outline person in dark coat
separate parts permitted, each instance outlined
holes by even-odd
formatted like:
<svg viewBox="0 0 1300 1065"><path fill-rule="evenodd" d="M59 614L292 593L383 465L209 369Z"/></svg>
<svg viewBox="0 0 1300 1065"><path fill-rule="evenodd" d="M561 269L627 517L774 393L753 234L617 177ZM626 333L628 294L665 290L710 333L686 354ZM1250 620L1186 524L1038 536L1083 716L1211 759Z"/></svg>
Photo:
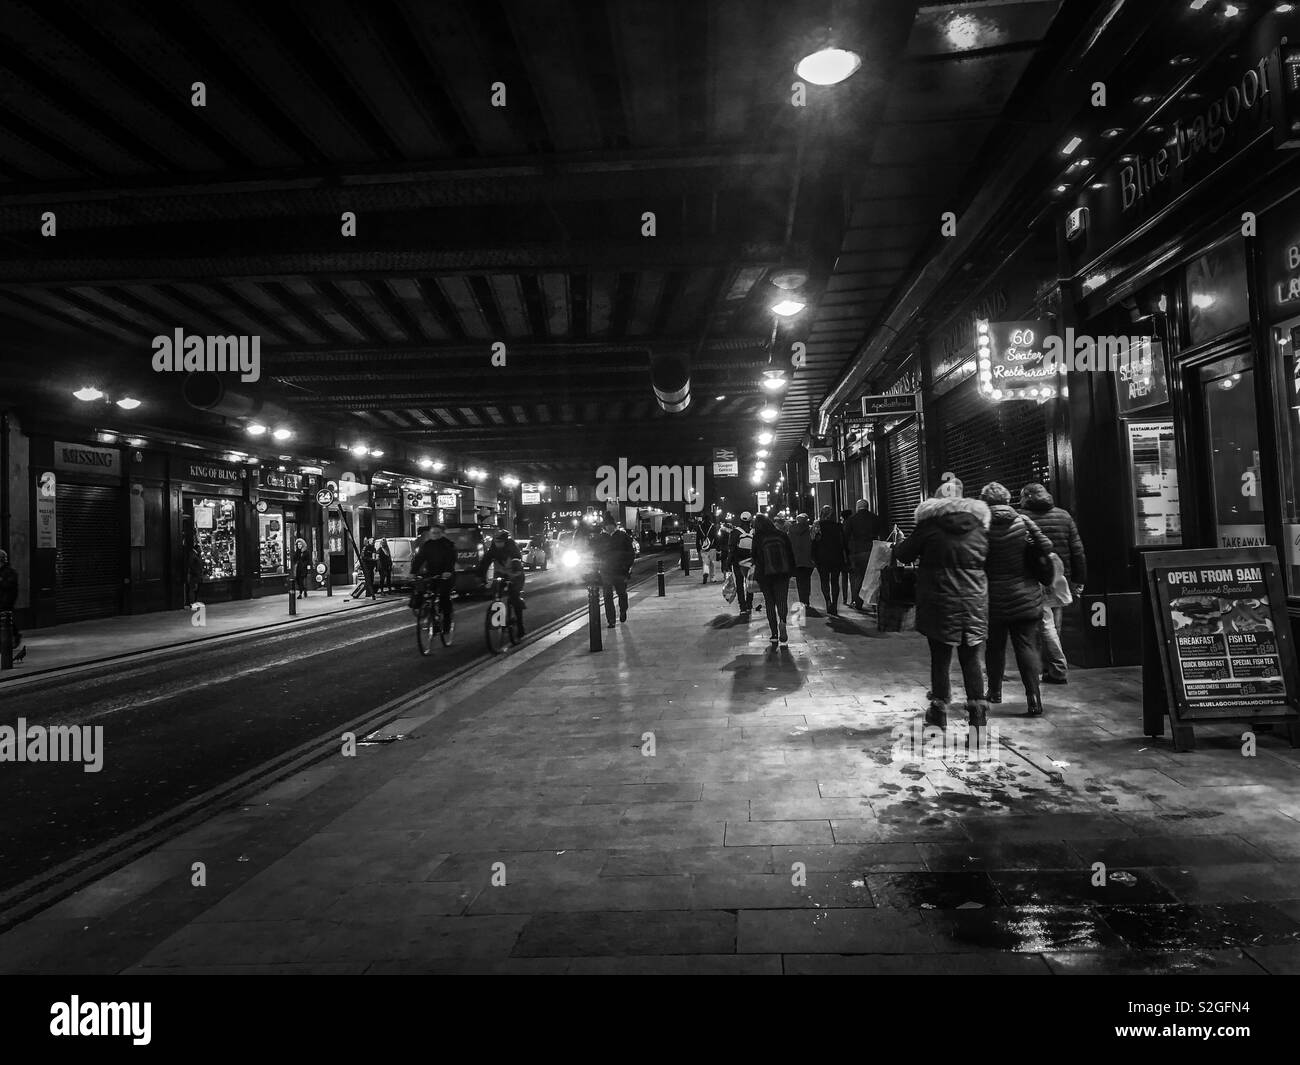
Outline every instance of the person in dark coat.
<svg viewBox="0 0 1300 1065"><path fill-rule="evenodd" d="M930 702L925 715L926 723L946 728L951 691L950 670L954 647L962 673L969 724L982 727L988 719L979 650L988 638L989 622L988 580L985 567L988 550L989 507L982 501L962 497L959 488L955 494L944 494L922 502L915 511L915 530L892 550L894 560L904 563L918 562L916 593L916 629L929 640L931 670Z"/></svg>
<svg viewBox="0 0 1300 1065"><path fill-rule="evenodd" d="M377 566L379 577L379 590L392 591L392 585L391 577L393 562L390 548L386 538L379 540L376 546L377 552Z"/></svg>
<svg viewBox="0 0 1300 1065"><path fill-rule="evenodd" d="M727 554L728 564L735 580L739 612L742 617L750 613L753 605L753 596L747 592L746 587L752 549L752 513L745 510L740 516L739 524L732 528L728 538Z"/></svg>
<svg viewBox="0 0 1300 1065"><path fill-rule="evenodd" d="M197 600L203 575L203 561L197 542L190 542L183 561L184 594L185 600L184 608L188 611Z"/></svg>
<svg viewBox="0 0 1300 1065"><path fill-rule="evenodd" d="M375 574L377 559L377 552L374 540L367 536L363 542L360 559L365 588L365 596L374 599L376 595L375 588Z"/></svg>
<svg viewBox="0 0 1300 1065"><path fill-rule="evenodd" d="M840 600L847 605L851 605L853 597L850 590L850 583L852 566L847 553L848 538L846 531L844 535L846 552L844 565L840 572L841 589ZM847 526L854 513L848 509L844 509L839 512L839 522L843 530L847 530Z"/></svg>
<svg viewBox="0 0 1300 1065"><path fill-rule="evenodd" d="M864 607L861 591L874 541L878 538L878 517L869 507L866 500L860 498L856 503L854 512L845 524L845 530L850 570L850 581L851 605L859 610Z"/></svg>
<svg viewBox="0 0 1300 1065"><path fill-rule="evenodd" d="M794 554L796 587L799 601L806 610L810 605L811 577L815 563L813 552L813 538L809 515L801 512L788 527L787 533Z"/></svg>
<svg viewBox="0 0 1300 1065"><path fill-rule="evenodd" d="M307 581L310 570L310 555L305 540L298 538L295 543L292 561L294 578L294 584L298 598L307 598Z"/></svg>
<svg viewBox="0 0 1300 1065"><path fill-rule="evenodd" d="M1032 483L1021 488L1020 513L1034 522L1052 543L1054 552L1061 558L1065 578L1076 599L1082 595L1087 577L1087 560L1076 523L1069 511L1055 505L1053 497L1042 484ZM1064 607L1050 591L1046 592L1039 633L1044 663L1043 683L1067 684L1068 663L1060 639Z"/></svg>
<svg viewBox="0 0 1300 1065"><path fill-rule="evenodd" d="M832 508L828 505L822 507L821 516L813 532L813 557L818 573L827 613L832 616L838 616L838 596L841 578L848 566L846 541L842 525L835 520Z"/></svg>
<svg viewBox="0 0 1300 1065"><path fill-rule="evenodd" d="M1044 601L1043 588L1027 566L1026 551L1036 549L1045 555L1051 552L1051 542L1036 525L1010 507L1010 492L998 482L991 482L982 489L981 498L989 505L991 516L988 538L989 635L986 656L989 702L1001 703L1007 639L1011 640L1020 674L1025 687L1029 716L1037 716L1043 713L1040 690L1041 663L1038 646L1038 632Z"/></svg>
<svg viewBox="0 0 1300 1065"><path fill-rule="evenodd" d="M597 543L595 556L598 566L608 627L615 628L614 597L617 592L619 610L618 617L619 622L626 622L628 607L627 585L631 569L635 561L635 552L629 533L617 523L614 515L606 513L603 520L603 532Z"/></svg>
<svg viewBox="0 0 1300 1065"><path fill-rule="evenodd" d="M19 662L26 656L26 648L22 646L23 638L14 614L19 590L19 580L17 570L10 565L8 553L0 548L0 613L7 613L11 615L13 662Z"/></svg>
<svg viewBox="0 0 1300 1065"><path fill-rule="evenodd" d="M788 534L780 529L766 515L758 514L754 520L753 551L754 575L764 595L765 610L771 633L770 639L782 646L788 645L787 620L789 582L795 571L795 558Z"/></svg>

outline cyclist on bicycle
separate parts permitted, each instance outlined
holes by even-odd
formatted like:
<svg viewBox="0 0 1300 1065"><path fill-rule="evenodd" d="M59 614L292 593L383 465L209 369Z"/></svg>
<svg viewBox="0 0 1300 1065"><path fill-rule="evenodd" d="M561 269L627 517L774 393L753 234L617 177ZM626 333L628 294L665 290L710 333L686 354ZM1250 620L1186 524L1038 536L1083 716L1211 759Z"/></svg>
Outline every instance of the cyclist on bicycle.
<svg viewBox="0 0 1300 1065"><path fill-rule="evenodd" d="M522 594L525 579L521 552L506 530L498 527L493 536L493 542L478 567L479 578L484 579L490 566L493 570L493 577L505 577L509 583L509 600L516 608L515 615L520 636L524 633L522 613L525 607Z"/></svg>
<svg viewBox="0 0 1300 1065"><path fill-rule="evenodd" d="M457 553L455 544L444 535L444 526L433 524L428 527L428 538L421 543L411 560L411 574L416 577L415 587L410 601L411 609L418 610L424 594L426 583L431 583L433 590L440 598L443 628L445 632L450 632L452 627L452 601Z"/></svg>

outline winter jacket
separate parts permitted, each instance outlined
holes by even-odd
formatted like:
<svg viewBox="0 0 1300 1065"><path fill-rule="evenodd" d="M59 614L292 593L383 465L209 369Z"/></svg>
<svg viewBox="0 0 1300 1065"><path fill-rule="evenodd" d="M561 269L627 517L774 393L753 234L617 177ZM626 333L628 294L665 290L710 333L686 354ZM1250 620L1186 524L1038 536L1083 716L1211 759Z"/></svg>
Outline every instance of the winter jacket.
<svg viewBox="0 0 1300 1065"><path fill-rule="evenodd" d="M1062 559L1065 578L1072 584L1087 584L1087 560L1075 520L1067 510L1056 506L1050 493L1044 491L1027 499L1018 512L1033 521L1052 543L1054 552Z"/></svg>
<svg viewBox="0 0 1300 1065"><path fill-rule="evenodd" d="M386 540L377 549L376 554L378 567L380 572L386 574L391 572L393 562L390 550Z"/></svg>
<svg viewBox="0 0 1300 1065"><path fill-rule="evenodd" d="M421 542L411 561L411 574L416 577L437 577L444 573L450 572L454 575L456 571L457 551L455 543L445 536L439 539L430 537Z"/></svg>
<svg viewBox="0 0 1300 1065"><path fill-rule="evenodd" d="M18 575L16 570L6 563L0 570L0 611L13 611L17 600L18 592Z"/></svg>
<svg viewBox="0 0 1300 1065"><path fill-rule="evenodd" d="M635 552L629 535L624 529L616 528L610 533L601 535L597 540L595 546L595 556L599 570L604 577L609 578L625 575L635 562Z"/></svg>
<svg viewBox="0 0 1300 1065"><path fill-rule="evenodd" d="M306 549L300 549L295 547L293 555L293 569L296 576L301 577L305 577L309 574L310 568L310 551Z"/></svg>
<svg viewBox="0 0 1300 1065"><path fill-rule="evenodd" d="M988 579L985 568L989 547L990 510L982 501L961 497L924 500L915 511L915 531L893 549L893 558L902 563L918 561L916 630L931 639L949 645L975 645L987 640L989 615Z"/></svg>
<svg viewBox="0 0 1300 1065"><path fill-rule="evenodd" d="M848 553L853 554L869 554L873 543L877 538L879 519L875 513L868 509L854 512L845 525Z"/></svg>
<svg viewBox="0 0 1300 1065"><path fill-rule="evenodd" d="M795 568L795 557L788 534L781 530L775 529L764 533L754 533L752 558L754 562L753 575L756 579L770 576L774 577L793 576ZM784 562L782 570L769 573L765 565L763 546L770 539L777 543Z"/></svg>
<svg viewBox="0 0 1300 1065"><path fill-rule="evenodd" d="M813 535L813 556L816 567L823 571L838 571L848 569L847 552L847 543L842 525L834 519L821 519L816 524Z"/></svg>
<svg viewBox="0 0 1300 1065"><path fill-rule="evenodd" d="M203 560L199 552L195 550L192 550L187 553L185 561L185 574L190 581L197 584L202 580L204 569Z"/></svg>
<svg viewBox="0 0 1300 1065"><path fill-rule="evenodd" d="M748 530L738 525L732 529L728 539L727 556L728 564L733 566L750 560L752 548L741 548L739 543L742 536L752 538L753 534L752 527Z"/></svg>
<svg viewBox="0 0 1300 1065"><path fill-rule="evenodd" d="M805 569L814 567L812 526L808 525L803 525L796 521L791 524L787 530L787 534L794 554L795 565L796 569Z"/></svg>
<svg viewBox="0 0 1300 1065"><path fill-rule="evenodd" d="M996 505L991 508L991 522L988 533L987 573L988 577L989 613L991 621L1008 622L1041 617L1044 590L1026 566L1026 551L1031 539L1044 552L1051 550L1051 542L1032 521L1022 516L1008 505Z"/></svg>

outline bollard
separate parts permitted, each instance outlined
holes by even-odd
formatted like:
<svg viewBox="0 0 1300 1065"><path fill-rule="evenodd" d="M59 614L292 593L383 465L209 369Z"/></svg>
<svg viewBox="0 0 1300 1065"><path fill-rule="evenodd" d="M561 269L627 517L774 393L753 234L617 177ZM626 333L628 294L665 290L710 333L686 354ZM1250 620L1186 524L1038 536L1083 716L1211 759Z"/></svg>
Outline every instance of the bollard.
<svg viewBox="0 0 1300 1065"><path fill-rule="evenodd" d="M289 616L296 616L297 612L296 604L297 600L296 592L292 584L290 584L289 591Z"/></svg>
<svg viewBox="0 0 1300 1065"><path fill-rule="evenodd" d="M13 617L11 612L0 612L0 670L9 670L13 668Z"/></svg>
<svg viewBox="0 0 1300 1065"><path fill-rule="evenodd" d="M600 600L600 587L594 584L588 584L588 613L590 650L594 652L603 650L601 627Z"/></svg>
<svg viewBox="0 0 1300 1065"><path fill-rule="evenodd" d="M690 553L688 549L682 551L682 568L685 576L689 577L691 572L690 559Z"/></svg>
<svg viewBox="0 0 1300 1065"><path fill-rule="evenodd" d="M658 560L657 565L658 591L658 597L663 597L666 595L665 582L665 569L663 560Z"/></svg>

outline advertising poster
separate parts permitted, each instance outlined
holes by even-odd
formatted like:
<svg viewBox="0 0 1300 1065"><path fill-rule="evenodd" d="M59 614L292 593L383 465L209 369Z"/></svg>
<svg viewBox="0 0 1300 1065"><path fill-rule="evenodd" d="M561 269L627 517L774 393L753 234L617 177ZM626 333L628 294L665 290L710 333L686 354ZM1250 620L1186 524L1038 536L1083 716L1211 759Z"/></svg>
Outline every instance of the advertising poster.
<svg viewBox="0 0 1300 1065"><path fill-rule="evenodd" d="M1156 569L1155 574L1170 644L1171 672L1176 689L1175 695L1189 710L1278 705L1287 700L1285 673L1276 628L1278 614L1270 600L1267 570L1277 570L1276 564L1255 563L1247 565L1219 565L1182 569ZM1281 604L1280 617L1286 619L1285 605Z"/></svg>
<svg viewBox="0 0 1300 1065"><path fill-rule="evenodd" d="M36 530L36 549L57 549L57 491L56 476L54 472L47 471L39 474L37 487L36 512L37 523Z"/></svg>

